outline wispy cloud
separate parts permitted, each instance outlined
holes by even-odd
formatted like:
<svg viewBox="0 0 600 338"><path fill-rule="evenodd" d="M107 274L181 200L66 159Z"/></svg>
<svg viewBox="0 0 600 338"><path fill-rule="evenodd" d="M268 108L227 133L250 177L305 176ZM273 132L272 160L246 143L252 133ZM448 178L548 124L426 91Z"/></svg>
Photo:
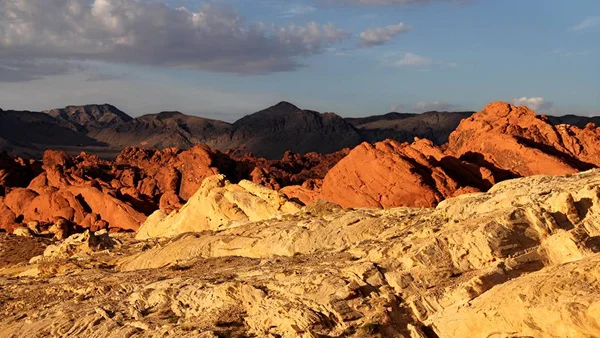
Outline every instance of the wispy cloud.
<svg viewBox="0 0 600 338"><path fill-rule="evenodd" d="M445 101L421 101L413 104L394 104L390 106L390 109L395 112L404 112L419 113L431 111L454 111L462 109L462 105L450 103Z"/></svg>
<svg viewBox="0 0 600 338"><path fill-rule="evenodd" d="M291 4L285 9L283 11L281 16L284 17L288 17L286 18L292 17L308 15L316 12L317 11L316 7L310 6L311 5L299 4Z"/></svg>
<svg viewBox="0 0 600 338"><path fill-rule="evenodd" d="M512 104L521 106L522 105L526 106L532 110L536 111L548 111L552 109L554 105L553 102L548 101L541 97L522 97L520 98L516 98L510 101Z"/></svg>
<svg viewBox="0 0 600 338"><path fill-rule="evenodd" d="M412 29L412 27L401 22L395 25L390 25L385 27L368 29L360 33L361 45L368 47L382 45L399 35L407 32Z"/></svg>
<svg viewBox="0 0 600 338"><path fill-rule="evenodd" d="M428 111L450 111L459 109L461 106L459 105L446 102L442 101L422 101L415 104L415 108L419 111L423 112Z"/></svg>
<svg viewBox="0 0 600 338"><path fill-rule="evenodd" d="M432 64L435 62L430 58L426 57L407 52L404 55L401 59L397 60L394 64L395 66L404 67L409 66L414 67L418 67L427 66Z"/></svg>
<svg viewBox="0 0 600 338"><path fill-rule="evenodd" d="M591 52L589 51L568 51L561 49L554 49L554 50L550 52L550 54L555 55L557 55L567 57L586 56L591 54Z"/></svg>
<svg viewBox="0 0 600 338"><path fill-rule="evenodd" d="M592 16L594 17L589 17L585 19L579 23L569 28L569 31L573 31L577 32L578 31L582 31L600 25L600 16Z"/></svg>
<svg viewBox="0 0 600 338"><path fill-rule="evenodd" d="M383 64L387 66L393 67L408 68L418 68L426 70L432 67L444 67L457 68L460 66L455 62L449 62L435 59L430 57L424 56L409 52L397 53L396 51L391 53L385 53L381 59Z"/></svg>
<svg viewBox="0 0 600 338"><path fill-rule="evenodd" d="M317 12L317 8L313 6L304 3L298 2L287 1L273 0L260 0L260 4L270 9L277 13L276 15L282 18L290 18L309 15Z"/></svg>

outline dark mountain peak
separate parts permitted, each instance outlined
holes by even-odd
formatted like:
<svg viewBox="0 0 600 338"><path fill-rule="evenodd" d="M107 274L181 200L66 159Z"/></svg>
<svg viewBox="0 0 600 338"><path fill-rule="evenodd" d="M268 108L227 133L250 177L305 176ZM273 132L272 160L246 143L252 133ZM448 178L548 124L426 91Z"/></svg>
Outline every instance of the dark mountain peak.
<svg viewBox="0 0 600 338"><path fill-rule="evenodd" d="M301 110L298 107L293 104L286 101L282 101L277 104L267 109L287 110L295 110L293 111Z"/></svg>
<svg viewBox="0 0 600 338"><path fill-rule="evenodd" d="M92 104L88 105L78 106L71 105L61 109L46 110L45 113L55 118L78 126L77 128L90 129L94 129L110 127L133 120L133 118L117 108L109 104Z"/></svg>
<svg viewBox="0 0 600 338"><path fill-rule="evenodd" d="M269 115L276 116L288 114L293 113L303 110L298 107L288 102L282 101L282 102L251 115Z"/></svg>
<svg viewBox="0 0 600 338"><path fill-rule="evenodd" d="M257 124L263 125L262 124L269 120L279 120L282 118L286 119L290 116L298 112L303 112L308 113L312 115L310 112L302 110L296 106L288 102L282 101L275 105L252 114L245 116L234 123L234 125L241 127L253 126Z"/></svg>

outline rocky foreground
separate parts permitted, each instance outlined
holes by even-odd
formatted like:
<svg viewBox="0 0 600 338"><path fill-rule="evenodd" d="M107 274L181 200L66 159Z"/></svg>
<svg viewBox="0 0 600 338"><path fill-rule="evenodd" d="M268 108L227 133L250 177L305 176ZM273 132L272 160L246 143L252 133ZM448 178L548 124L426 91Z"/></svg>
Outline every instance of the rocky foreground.
<svg viewBox="0 0 600 338"><path fill-rule="evenodd" d="M245 180L233 185L222 176L210 176L182 208L168 213L157 211L144 222L137 234L109 234L105 231L78 233L62 241L56 240L56 228L34 234L23 232L24 237L0 233L0 336L9 337L403 337L600 337L600 170L593 170L564 176L534 176L501 182L484 193L464 194L441 202L436 208L346 209L323 201L303 207L282 194Z"/></svg>

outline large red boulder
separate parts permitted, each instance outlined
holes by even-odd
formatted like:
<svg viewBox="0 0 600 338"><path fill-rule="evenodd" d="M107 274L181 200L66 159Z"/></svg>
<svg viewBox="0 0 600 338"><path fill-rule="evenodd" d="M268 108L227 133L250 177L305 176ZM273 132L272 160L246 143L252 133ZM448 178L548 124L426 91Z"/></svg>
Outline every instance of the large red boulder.
<svg viewBox="0 0 600 338"><path fill-rule="evenodd" d="M19 226L16 215L4 204L3 197L0 197L0 228L5 230L11 232Z"/></svg>
<svg viewBox="0 0 600 338"><path fill-rule="evenodd" d="M19 216L24 214L27 209L28 209L32 202L39 194L32 190L24 188L16 188L6 195L4 199L4 203L15 215Z"/></svg>
<svg viewBox="0 0 600 338"><path fill-rule="evenodd" d="M320 197L344 207L362 207L387 208L403 206L414 207L429 207L434 206L447 197L453 196L458 192L472 192L477 191L486 186L486 182L474 172L464 169L452 171L444 169L449 166L442 161L453 163L445 159L445 155L429 141L417 140L412 144L387 140L374 144L363 143L355 148L333 168L329 171L324 180Z"/></svg>

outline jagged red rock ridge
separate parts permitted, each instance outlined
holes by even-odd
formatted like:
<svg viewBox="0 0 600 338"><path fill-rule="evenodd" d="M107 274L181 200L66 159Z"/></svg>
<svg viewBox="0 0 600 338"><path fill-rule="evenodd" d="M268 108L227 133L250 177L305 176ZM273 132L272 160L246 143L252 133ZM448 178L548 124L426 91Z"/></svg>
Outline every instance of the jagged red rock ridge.
<svg viewBox="0 0 600 338"><path fill-rule="evenodd" d="M348 208L355 207L391 208L400 206L415 207L430 207L447 198L471 192L486 191L496 183L511 178L540 174L568 174L600 166L600 156L597 151L600 140L600 131L590 122L583 128L570 125L557 125L546 116L537 115L526 107L518 107L502 102L494 102L477 114L466 117L450 135L447 143L439 147L429 140L416 138L412 144L389 140L372 144L364 142L351 150L347 149L325 155L316 153L300 154L285 152L281 160L270 160L232 151L224 153L200 144L186 150L171 148L162 150L127 147L112 162L84 153L72 157L61 151L46 151L41 162L0 155L0 228L11 231L30 222L38 222L41 227L52 225L61 219L75 231L81 228L120 230L136 230L146 217L159 208L168 213L179 208L199 187L203 179L218 173L224 174L233 182L246 179L280 191L307 204L324 199ZM99 115L92 114L89 128L102 124L112 124L113 120L93 119ZM90 121L90 116L80 111L75 111L83 120Z"/></svg>

